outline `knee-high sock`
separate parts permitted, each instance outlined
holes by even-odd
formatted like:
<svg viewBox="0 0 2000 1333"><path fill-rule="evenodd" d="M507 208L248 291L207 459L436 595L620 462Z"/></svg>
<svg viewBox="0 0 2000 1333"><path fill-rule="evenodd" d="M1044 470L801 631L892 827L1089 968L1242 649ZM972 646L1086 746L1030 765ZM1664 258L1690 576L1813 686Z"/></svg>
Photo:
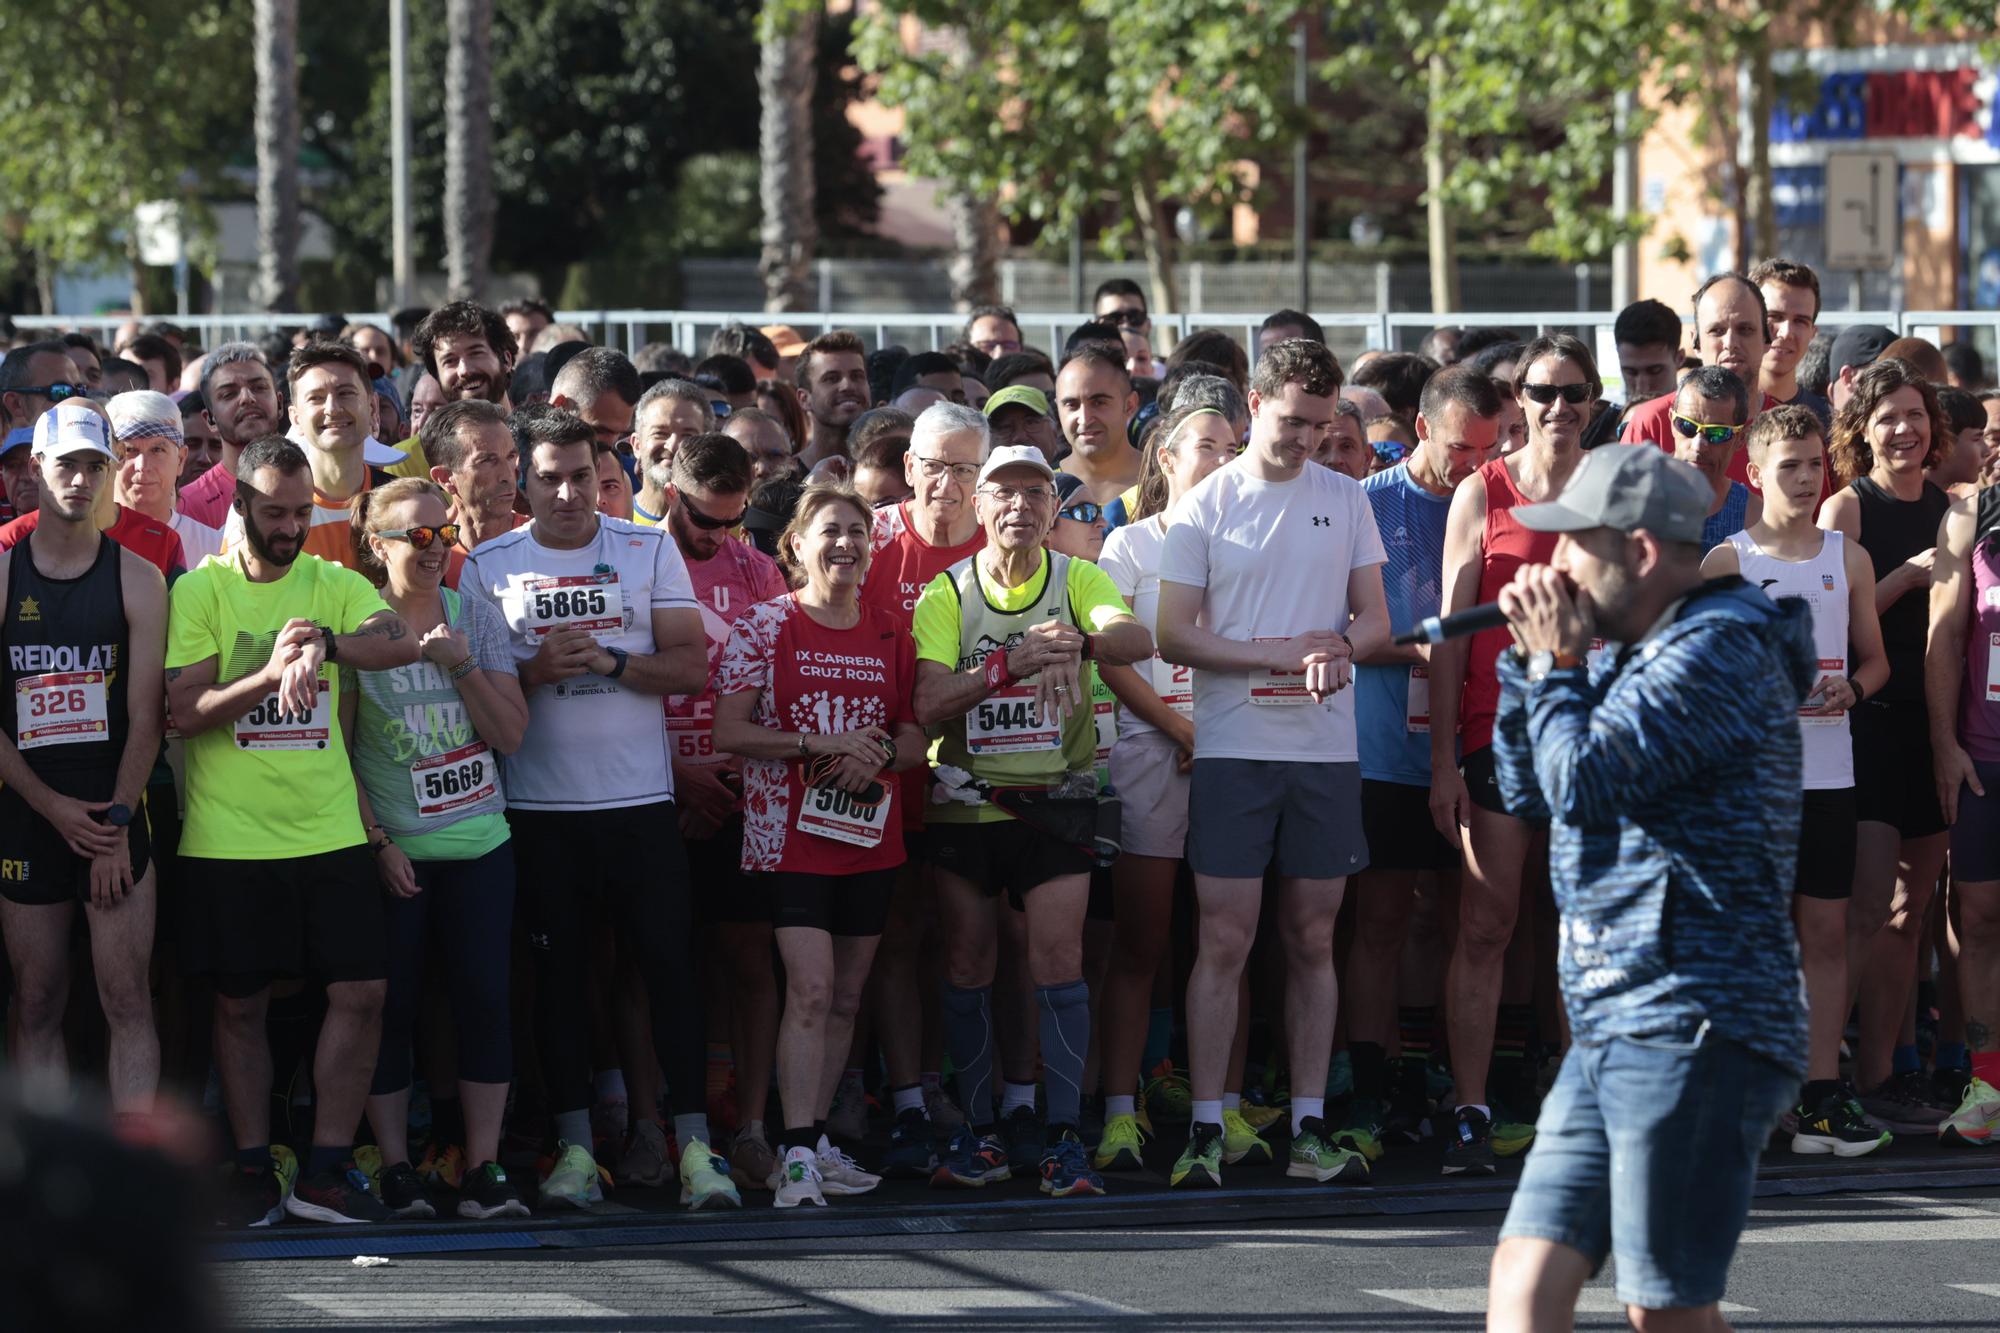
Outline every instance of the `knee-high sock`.
<svg viewBox="0 0 2000 1333"><path fill-rule="evenodd" d="M1082 1080L1090 1036L1089 990L1081 978L1061 985L1038 987L1036 992L1049 1124L1074 1128L1079 1122Z"/></svg>
<svg viewBox="0 0 2000 1333"><path fill-rule="evenodd" d="M994 1052L990 986L964 990L946 983L943 989L947 1045L958 1079L961 1105L972 1127L982 1131L994 1123L992 1079Z"/></svg>

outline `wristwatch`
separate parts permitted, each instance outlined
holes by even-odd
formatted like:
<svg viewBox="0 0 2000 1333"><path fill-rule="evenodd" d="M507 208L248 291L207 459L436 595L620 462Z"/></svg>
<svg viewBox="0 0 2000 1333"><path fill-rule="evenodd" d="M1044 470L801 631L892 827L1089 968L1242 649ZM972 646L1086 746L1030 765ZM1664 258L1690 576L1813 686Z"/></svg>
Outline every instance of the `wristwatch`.
<svg viewBox="0 0 2000 1333"><path fill-rule="evenodd" d="M606 651L614 658L614 665L611 670L604 674L606 679L613 680L619 679L625 671L629 660L629 654L624 650L614 647L607 647Z"/></svg>
<svg viewBox="0 0 2000 1333"><path fill-rule="evenodd" d="M337 652L335 642L335 633L331 626L322 624L317 626L323 642L326 662L331 663L337 661Z"/></svg>
<svg viewBox="0 0 2000 1333"><path fill-rule="evenodd" d="M1569 669L1584 665L1584 659L1568 654L1543 650L1530 655L1526 668L1526 678L1531 683L1538 682L1555 669Z"/></svg>
<svg viewBox="0 0 2000 1333"><path fill-rule="evenodd" d="M127 806L121 803L113 803L104 813L104 822L115 827L124 827L129 826L133 818L133 811Z"/></svg>

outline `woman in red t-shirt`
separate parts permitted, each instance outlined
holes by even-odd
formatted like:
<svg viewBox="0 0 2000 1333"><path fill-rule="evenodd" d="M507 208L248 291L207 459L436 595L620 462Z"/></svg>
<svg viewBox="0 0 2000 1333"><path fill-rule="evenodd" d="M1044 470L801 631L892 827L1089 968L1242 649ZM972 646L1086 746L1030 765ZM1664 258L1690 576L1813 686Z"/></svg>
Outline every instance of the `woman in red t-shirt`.
<svg viewBox="0 0 2000 1333"><path fill-rule="evenodd" d="M808 487L780 541L780 555L798 590L751 608L733 627L715 678L714 746L744 758L744 872L766 877L787 985L776 1060L785 1122L775 1204L824 1203L823 1192L858 1195L880 1183L829 1142L823 1126L851 1041L854 1019L887 913L896 870L905 860L896 782L887 775L925 763L926 740L909 707L915 675L914 640L897 618L857 597L868 562L873 510L847 485L821 482Z"/></svg>

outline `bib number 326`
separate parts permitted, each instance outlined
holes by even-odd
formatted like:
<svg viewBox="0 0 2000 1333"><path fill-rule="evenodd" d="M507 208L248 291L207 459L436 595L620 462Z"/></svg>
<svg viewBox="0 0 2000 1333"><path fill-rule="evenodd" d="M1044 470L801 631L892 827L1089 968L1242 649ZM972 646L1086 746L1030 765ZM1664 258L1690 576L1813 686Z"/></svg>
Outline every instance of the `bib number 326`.
<svg viewBox="0 0 2000 1333"><path fill-rule="evenodd" d="M45 746L102 740L108 736L108 700L106 676L103 670L45 674L20 678L16 685L17 748L25 751Z"/></svg>

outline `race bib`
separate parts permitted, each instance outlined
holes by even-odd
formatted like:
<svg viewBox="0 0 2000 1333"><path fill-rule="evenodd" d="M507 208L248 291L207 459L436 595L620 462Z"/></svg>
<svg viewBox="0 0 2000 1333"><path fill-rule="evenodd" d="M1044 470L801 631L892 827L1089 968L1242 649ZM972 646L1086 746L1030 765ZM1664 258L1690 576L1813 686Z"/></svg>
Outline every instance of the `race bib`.
<svg viewBox="0 0 2000 1333"><path fill-rule="evenodd" d="M2000 633L1992 633L1989 637L1989 656L1985 695L1987 703L2000 702Z"/></svg>
<svg viewBox="0 0 2000 1333"><path fill-rule="evenodd" d="M1045 721L1033 685L1018 684L1001 690L974 706L966 715L966 739L968 749L974 756L1058 750L1062 743L1061 725L1056 721Z"/></svg>
<svg viewBox="0 0 2000 1333"><path fill-rule="evenodd" d="M882 840L889 815L889 785L881 782L881 798L871 803L854 794L830 785L811 786L804 790L795 826L803 832L864 848L876 847Z"/></svg>
<svg viewBox="0 0 2000 1333"><path fill-rule="evenodd" d="M269 694L234 724L234 735L239 748L247 750L325 750L331 739L331 688L329 680L322 678L317 681L316 699L311 715L300 717L285 710L276 691Z"/></svg>
<svg viewBox="0 0 2000 1333"><path fill-rule="evenodd" d="M1846 716L1845 710L1836 709L1816 701L1801 706L1798 712L1801 723L1807 725L1839 725ZM1831 659L1818 659L1819 679L1823 680L1828 676L1841 677L1845 675L1845 658ZM1992 669L1989 659L1989 675L1988 696L1993 698Z"/></svg>
<svg viewBox="0 0 2000 1333"><path fill-rule="evenodd" d="M93 671L50 673L19 678L16 687L17 748L23 751L53 745L95 741L108 739L108 698L105 672Z"/></svg>
<svg viewBox="0 0 2000 1333"><path fill-rule="evenodd" d="M1259 668L1248 672L1248 698L1251 705L1289 705L1309 704L1313 701L1305 686L1306 671L1302 669L1294 671L1277 671ZM1283 642L1283 636L1258 638L1255 642Z"/></svg>
<svg viewBox="0 0 2000 1333"><path fill-rule="evenodd" d="M689 715L668 714L665 719L665 729L671 759L685 764L706 765L721 763L724 759L715 751L712 735L714 700L703 699L695 702Z"/></svg>
<svg viewBox="0 0 2000 1333"><path fill-rule="evenodd" d="M521 586L527 632L531 640L539 642L557 630L581 630L601 638L617 634L625 624L622 586L616 572L603 574L543 577L526 580Z"/></svg>
<svg viewBox="0 0 2000 1333"><path fill-rule="evenodd" d="M1409 677L1407 691L1407 732L1427 734L1430 730L1428 669L1427 665L1412 665L1409 669Z"/></svg>
<svg viewBox="0 0 2000 1333"><path fill-rule="evenodd" d="M1116 712L1117 707L1115 699L1096 700L1094 707L1094 716L1096 743L1095 755L1100 762L1104 760L1115 743L1117 735Z"/></svg>
<svg viewBox="0 0 2000 1333"><path fill-rule="evenodd" d="M1171 663L1156 655L1152 660L1152 684L1162 702L1184 717L1192 718L1194 703L1191 666Z"/></svg>
<svg viewBox="0 0 2000 1333"><path fill-rule="evenodd" d="M411 777L419 818L438 818L488 799L497 793L497 767L494 755L484 742L477 741L452 751L418 761L412 766Z"/></svg>

